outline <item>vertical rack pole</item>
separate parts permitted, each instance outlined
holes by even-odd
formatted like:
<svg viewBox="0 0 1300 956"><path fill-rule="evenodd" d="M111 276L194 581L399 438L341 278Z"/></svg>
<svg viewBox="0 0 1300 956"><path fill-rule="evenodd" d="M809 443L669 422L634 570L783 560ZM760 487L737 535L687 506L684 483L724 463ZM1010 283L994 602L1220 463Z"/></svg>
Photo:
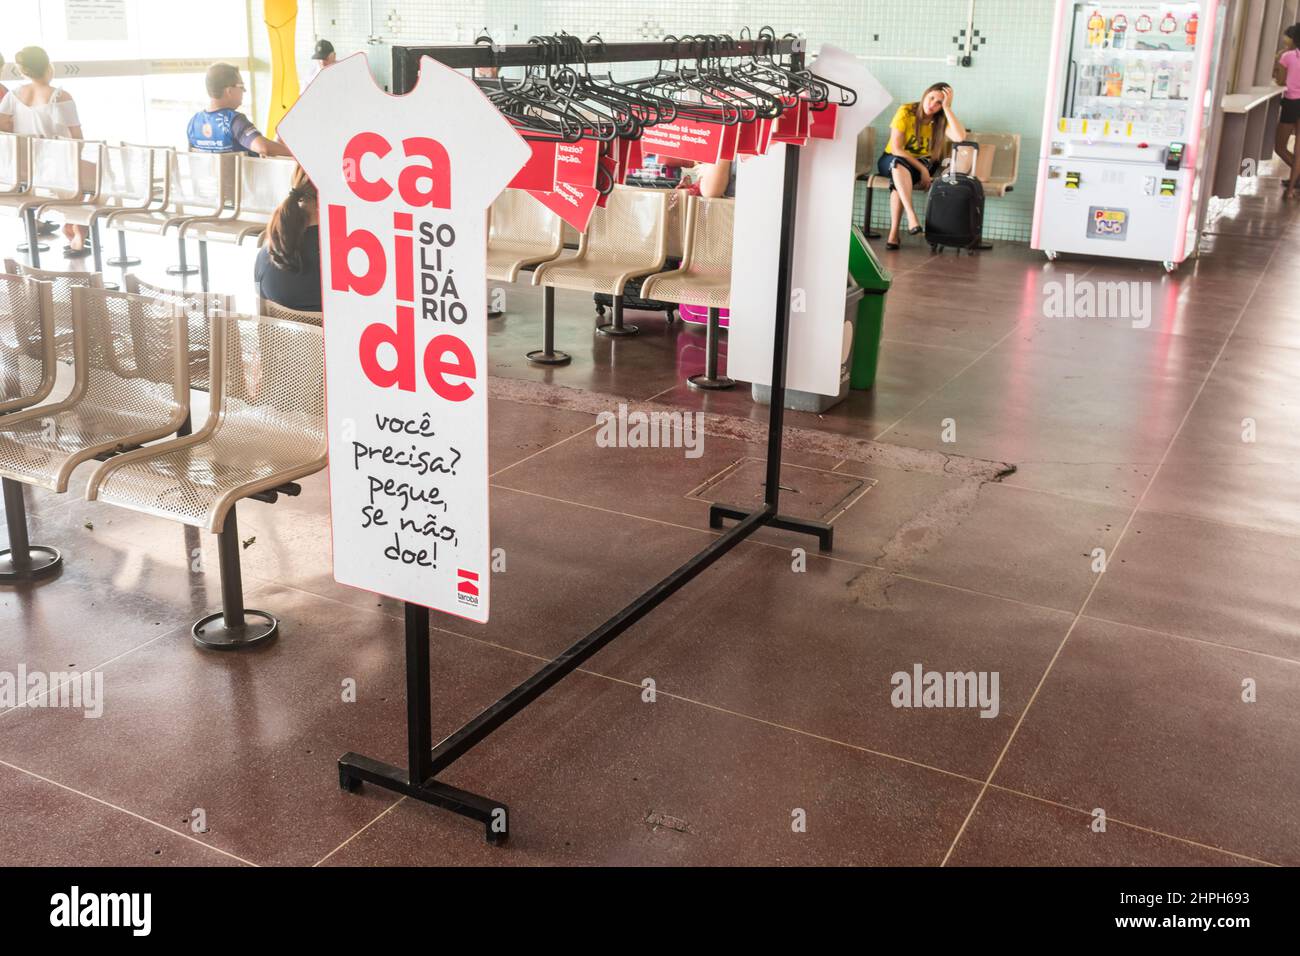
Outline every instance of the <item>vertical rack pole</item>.
<svg viewBox="0 0 1300 956"><path fill-rule="evenodd" d="M427 607L405 602L405 621L408 759L408 781L413 786L418 786L433 777L432 750L429 625L429 611Z"/></svg>
<svg viewBox="0 0 1300 956"><path fill-rule="evenodd" d="M779 505L780 477L782 453L787 350L789 338L789 315L792 286L795 228L797 211L800 146L788 143L785 147L782 208L781 219L769 415L768 443L765 482L765 501L775 513ZM803 69L803 53L794 53L792 57L792 69Z"/></svg>

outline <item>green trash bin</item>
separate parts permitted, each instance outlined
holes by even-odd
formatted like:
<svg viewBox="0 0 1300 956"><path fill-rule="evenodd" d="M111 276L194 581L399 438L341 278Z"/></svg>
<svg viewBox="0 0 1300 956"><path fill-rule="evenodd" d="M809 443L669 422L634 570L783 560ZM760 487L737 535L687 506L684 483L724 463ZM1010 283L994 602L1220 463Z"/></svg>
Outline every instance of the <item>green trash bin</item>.
<svg viewBox="0 0 1300 956"><path fill-rule="evenodd" d="M860 390L872 389L875 381L883 329L885 296L892 284L892 273L880 263L859 227L853 226L851 237L849 263L849 273L864 293L858 305L857 318L850 368L850 388Z"/></svg>

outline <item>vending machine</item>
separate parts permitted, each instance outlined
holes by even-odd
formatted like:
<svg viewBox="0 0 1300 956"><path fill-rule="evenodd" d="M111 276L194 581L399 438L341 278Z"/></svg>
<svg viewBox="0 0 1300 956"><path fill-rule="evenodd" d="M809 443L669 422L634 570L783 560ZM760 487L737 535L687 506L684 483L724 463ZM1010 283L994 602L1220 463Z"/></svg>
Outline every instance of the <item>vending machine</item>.
<svg viewBox="0 0 1300 956"><path fill-rule="evenodd" d="M1206 188L1218 64L1223 50L1228 0L1170 0L1166 2L1099 2L1095 0L1057 0L1031 244L1054 260L1058 253L1078 253L1162 262L1169 272L1195 251L1202 207L1199 194Z"/></svg>

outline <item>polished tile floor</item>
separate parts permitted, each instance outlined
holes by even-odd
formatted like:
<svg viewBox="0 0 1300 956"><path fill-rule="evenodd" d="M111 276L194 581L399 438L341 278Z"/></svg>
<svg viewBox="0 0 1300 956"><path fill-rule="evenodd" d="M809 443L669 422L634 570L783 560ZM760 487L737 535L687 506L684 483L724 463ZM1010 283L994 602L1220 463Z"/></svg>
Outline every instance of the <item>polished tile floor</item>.
<svg viewBox="0 0 1300 956"><path fill-rule="evenodd" d="M32 538L65 550L62 574L37 586L0 587L0 673L79 670L103 674L103 716L32 705L0 711L0 839L10 862L40 864L941 864L1300 865L1300 277L1300 205L1283 203L1269 179L1229 205L1203 240L1203 256L1170 277L1156 266L1080 258L1055 262L1009 242L976 257L934 257L916 240L887 257L893 272L879 385L821 416L792 412L788 425L884 445L896 455L789 453L781 481L792 510L837 516L834 554L791 554L809 541L769 530L729 555L449 770L446 781L508 802L514 831L507 848L488 847L469 821L370 787L353 796L338 790L334 762L347 749L400 763L405 749L401 607L332 582L324 475L307 480L300 499L239 507L247 601L282 616L280 640L248 654L205 654L189 641L189 624L219 602L213 536L79 499L88 468L65 496L27 490ZM702 333L635 312L641 335L616 341L593 335L590 300L562 293L557 345L575 356L569 368L532 368L522 354L539 346L538 297L514 286L490 336L494 377L536 383L530 400L491 401L492 541L508 555L486 627L434 615L433 726L448 732L707 543L706 499L751 494L761 443L710 434L698 459L676 450L597 448L593 415L562 400L566 387L762 422L746 390L700 395L681 384L702 363ZM893 675L914 670L997 675L995 709L895 707ZM1050 318L1044 298L1070 276L1077 282L1141 282L1151 295L1147 317ZM247 250L213 249L214 282L250 305ZM175 247L133 237L145 277L159 279ZM957 467L965 459L1016 466L1001 479ZM0 222L4 250L18 238L10 220Z"/></svg>

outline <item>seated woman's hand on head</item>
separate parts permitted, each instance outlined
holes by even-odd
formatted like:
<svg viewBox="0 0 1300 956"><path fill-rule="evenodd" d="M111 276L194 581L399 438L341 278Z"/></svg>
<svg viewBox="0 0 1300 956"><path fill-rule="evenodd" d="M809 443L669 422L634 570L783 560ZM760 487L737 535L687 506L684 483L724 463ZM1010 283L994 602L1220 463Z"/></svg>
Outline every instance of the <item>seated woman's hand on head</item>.
<svg viewBox="0 0 1300 956"><path fill-rule="evenodd" d="M891 122L889 142L878 162L878 173L891 180L891 224L886 248L895 249L899 247L899 230L903 213L907 216L910 234L922 232L912 201L913 189L928 190L946 152L948 142L958 142L966 138L966 130L952 110L954 94L952 87L944 82L929 86L919 100L900 106Z"/></svg>

